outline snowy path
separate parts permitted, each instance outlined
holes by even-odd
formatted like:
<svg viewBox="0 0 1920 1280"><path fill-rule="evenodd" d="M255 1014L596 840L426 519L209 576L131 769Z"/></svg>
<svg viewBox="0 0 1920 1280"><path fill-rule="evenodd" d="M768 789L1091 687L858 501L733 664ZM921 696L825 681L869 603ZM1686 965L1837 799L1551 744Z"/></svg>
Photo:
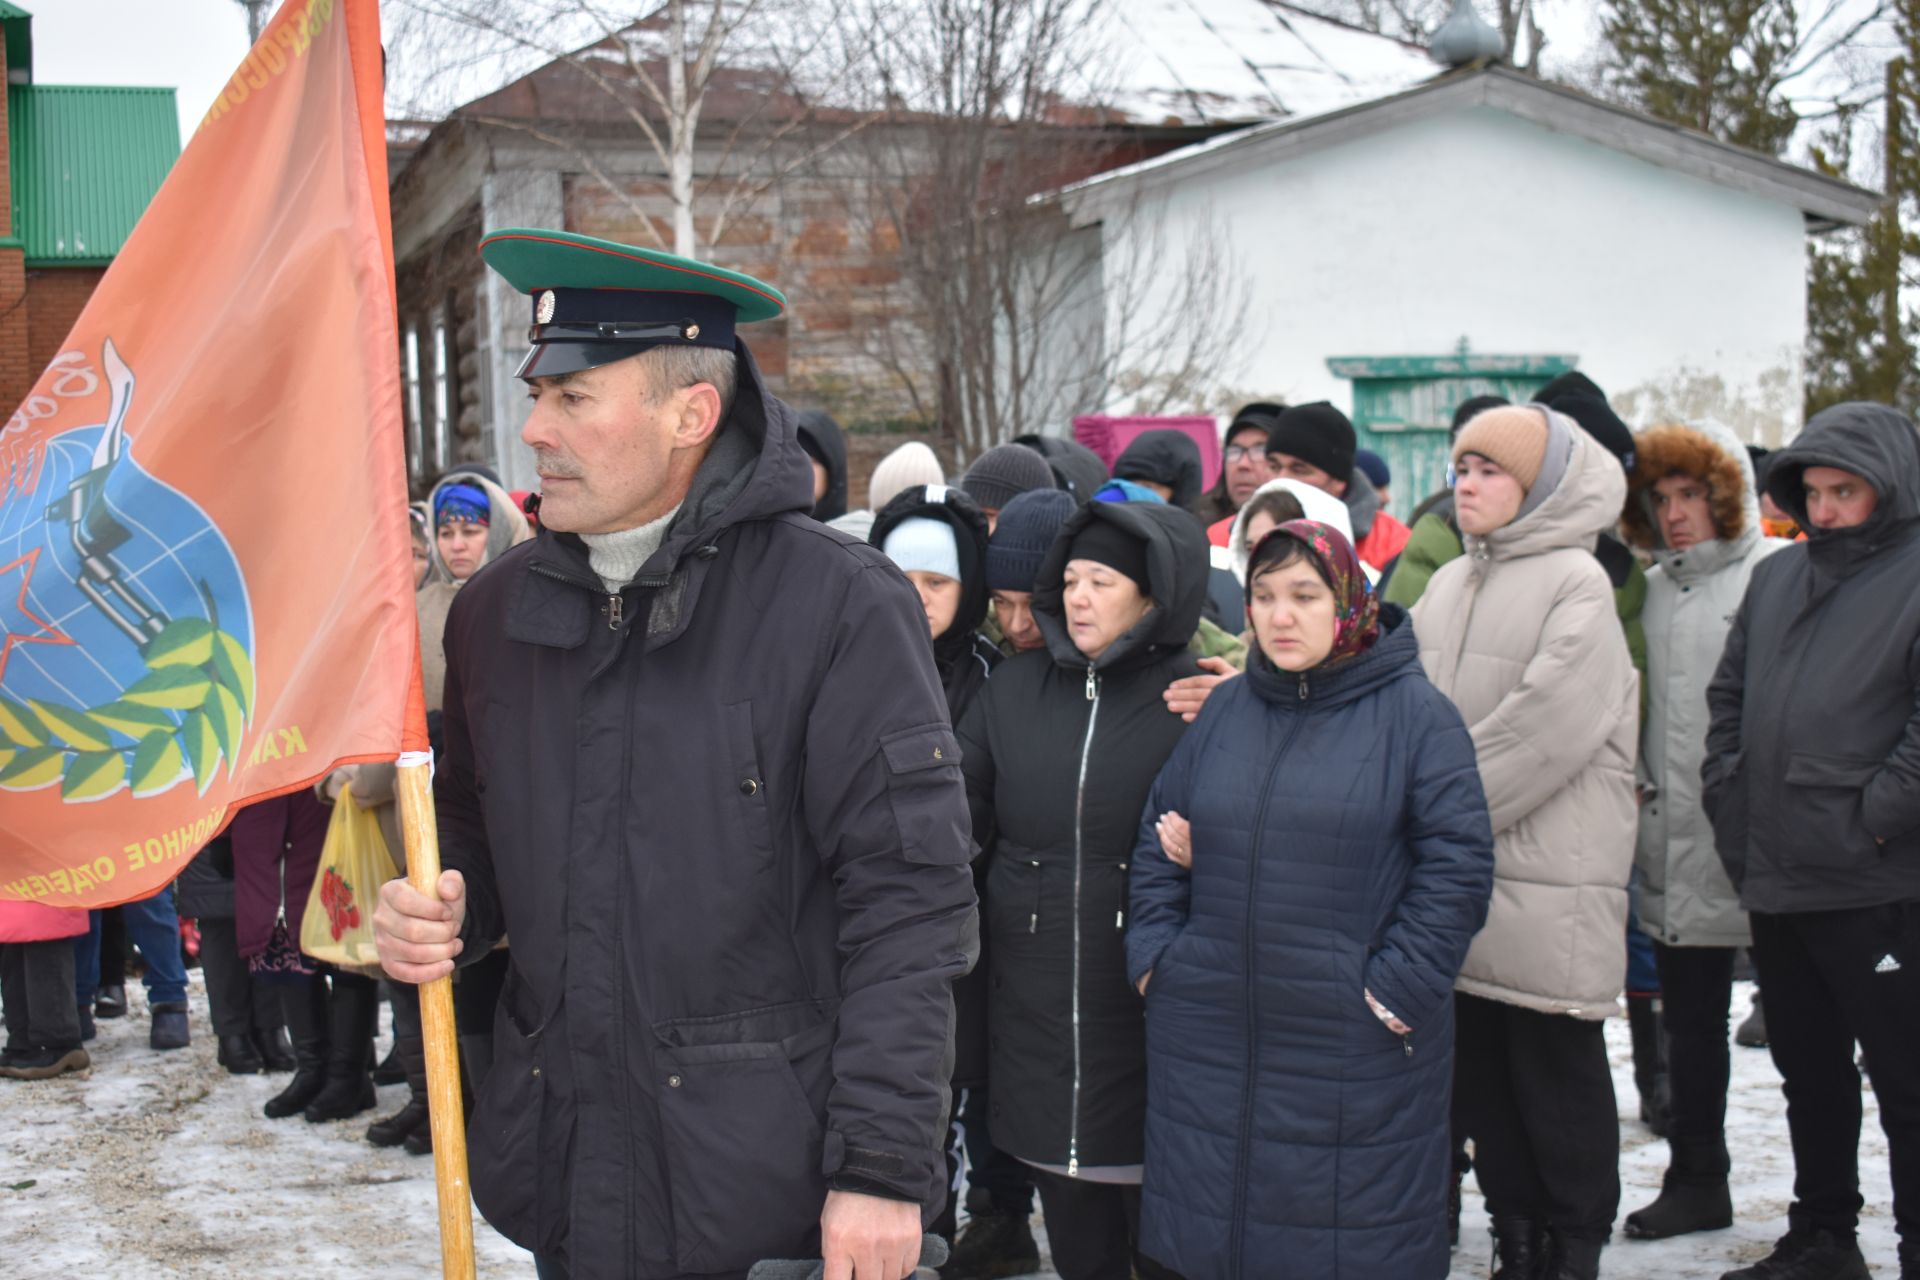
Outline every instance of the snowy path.
<svg viewBox="0 0 1920 1280"><path fill-rule="evenodd" d="M439 1274L431 1160L373 1148L361 1139L369 1116L332 1124L264 1120L259 1108L287 1077L231 1077L216 1066L198 971L192 991L195 1045L186 1051L158 1055L147 1050L144 994L135 984L131 1017L101 1024L91 1074L43 1083L0 1082L0 1279L83 1276L90 1280L310 1276L339 1280L431 1280ZM1765 1051L1735 1049L1731 1116L1738 1224L1730 1231L1646 1245L1615 1240L1602 1267L1608 1280L1711 1280L1728 1267L1764 1254L1783 1227L1792 1169L1776 1075ZM1656 1191L1666 1148L1638 1124L1624 1020L1608 1028L1623 1118L1623 1211L1645 1204ZM1885 1144L1870 1094L1861 1157L1866 1204L1861 1243L1877 1275L1896 1274ZM531 1278L529 1256L476 1221L479 1276ZM1453 1274L1455 1280L1485 1277L1488 1246L1482 1210L1470 1186L1465 1227ZM404 1087L382 1088L380 1115L401 1105ZM1743 1017L1751 996L1743 986L1735 1014Z"/></svg>

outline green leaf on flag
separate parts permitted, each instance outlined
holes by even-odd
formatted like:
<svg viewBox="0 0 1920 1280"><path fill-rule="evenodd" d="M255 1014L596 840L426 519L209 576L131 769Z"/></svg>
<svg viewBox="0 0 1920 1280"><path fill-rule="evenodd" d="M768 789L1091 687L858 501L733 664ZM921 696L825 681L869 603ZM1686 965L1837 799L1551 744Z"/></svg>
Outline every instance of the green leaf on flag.
<svg viewBox="0 0 1920 1280"><path fill-rule="evenodd" d="M208 621L198 618L184 618L170 624L156 637L143 646L141 653L148 666L156 669L180 666L204 666L213 657L215 629Z"/></svg>
<svg viewBox="0 0 1920 1280"><path fill-rule="evenodd" d="M4 768L0 768L0 789L11 791L29 791L43 789L59 782L65 765L65 752L56 747L40 747L19 752Z"/></svg>
<svg viewBox="0 0 1920 1280"><path fill-rule="evenodd" d="M204 673L194 667L175 667L158 668L125 690L123 700L145 707L187 711L199 708L208 696L213 681Z"/></svg>
<svg viewBox="0 0 1920 1280"><path fill-rule="evenodd" d="M254 709L255 679L253 666L243 646L230 634L221 629L215 636L211 665L220 682L236 695L245 716L250 720Z"/></svg>
<svg viewBox="0 0 1920 1280"><path fill-rule="evenodd" d="M93 720L87 713L56 704L43 703L37 700L29 700L29 706L59 741L80 752L97 752L107 750L111 745L111 735L107 727Z"/></svg>
<svg viewBox="0 0 1920 1280"><path fill-rule="evenodd" d="M187 758L200 793L204 794L216 776L221 758L221 749L210 718L204 711L195 711L187 717L180 732Z"/></svg>
<svg viewBox="0 0 1920 1280"><path fill-rule="evenodd" d="M37 716L25 707L0 695L0 734L17 747L34 748L46 746L49 736L46 729Z"/></svg>
<svg viewBox="0 0 1920 1280"><path fill-rule="evenodd" d="M140 741L155 733L172 733L176 727L175 721L163 711L123 701L117 701L93 709L88 713L92 719L127 738Z"/></svg>
<svg viewBox="0 0 1920 1280"><path fill-rule="evenodd" d="M185 761L179 744L172 731L152 733L141 740L133 755L131 783L134 796L140 798L164 792L177 782L185 769Z"/></svg>
<svg viewBox="0 0 1920 1280"><path fill-rule="evenodd" d="M221 751L229 763L229 774L237 766L240 748L245 728L245 716L238 698L224 683L214 683L212 693L203 711L209 718Z"/></svg>
<svg viewBox="0 0 1920 1280"><path fill-rule="evenodd" d="M76 754L64 773L62 797L65 802L83 801L102 798L120 789L126 778L126 758L120 750L106 750Z"/></svg>

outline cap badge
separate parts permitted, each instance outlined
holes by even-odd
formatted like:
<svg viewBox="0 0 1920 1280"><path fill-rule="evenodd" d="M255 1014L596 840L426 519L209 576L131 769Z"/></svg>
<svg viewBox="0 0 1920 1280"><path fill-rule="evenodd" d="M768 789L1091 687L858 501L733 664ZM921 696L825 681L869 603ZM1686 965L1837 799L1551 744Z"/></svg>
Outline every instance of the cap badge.
<svg viewBox="0 0 1920 1280"><path fill-rule="evenodd" d="M700 326L696 323L689 323L684 326L683 336L685 340L691 341L697 339L700 333Z"/></svg>
<svg viewBox="0 0 1920 1280"><path fill-rule="evenodd" d="M538 301L536 309L536 323L544 325L552 321L556 310L557 300L554 291L548 290L542 293Z"/></svg>

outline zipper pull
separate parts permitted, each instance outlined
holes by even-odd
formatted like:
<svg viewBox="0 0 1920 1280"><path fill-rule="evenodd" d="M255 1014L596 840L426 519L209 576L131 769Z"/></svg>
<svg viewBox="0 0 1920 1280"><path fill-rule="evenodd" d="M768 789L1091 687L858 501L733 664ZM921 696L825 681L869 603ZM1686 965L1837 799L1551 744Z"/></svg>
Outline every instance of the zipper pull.
<svg viewBox="0 0 1920 1280"><path fill-rule="evenodd" d="M1298 691L1298 700L1305 701L1309 695L1309 689L1308 678L1306 674L1302 673L1299 678Z"/></svg>
<svg viewBox="0 0 1920 1280"><path fill-rule="evenodd" d="M1405 1056L1410 1059L1413 1055L1413 1050L1410 1033L1401 1037Z"/></svg>
<svg viewBox="0 0 1920 1280"><path fill-rule="evenodd" d="M1086 684L1086 699L1090 701L1096 700L1098 695L1098 678L1094 669L1089 666Z"/></svg>
<svg viewBox="0 0 1920 1280"><path fill-rule="evenodd" d="M624 604L622 596L617 593L610 593L608 597L608 606L609 626L611 630L619 631L623 623L623 612Z"/></svg>
<svg viewBox="0 0 1920 1280"><path fill-rule="evenodd" d="M1072 1155L1069 1160L1067 1172L1068 1177L1078 1177L1078 1166L1077 1155Z"/></svg>

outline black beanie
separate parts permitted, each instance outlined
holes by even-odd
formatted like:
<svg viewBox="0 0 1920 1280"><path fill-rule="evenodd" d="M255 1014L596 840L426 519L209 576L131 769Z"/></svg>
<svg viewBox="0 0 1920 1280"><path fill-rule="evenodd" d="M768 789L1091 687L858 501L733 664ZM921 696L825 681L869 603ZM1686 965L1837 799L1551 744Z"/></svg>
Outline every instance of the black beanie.
<svg viewBox="0 0 1920 1280"><path fill-rule="evenodd" d="M1265 402L1254 402L1242 406L1236 411L1224 436L1224 440L1231 440L1236 433L1246 430L1258 430L1269 433L1277 420L1288 408L1284 404Z"/></svg>
<svg viewBox="0 0 1920 1280"><path fill-rule="evenodd" d="M1110 567L1134 580L1143 594L1150 594L1147 547L1144 541L1108 521L1095 518L1075 536L1069 547L1067 560L1090 560Z"/></svg>
<svg viewBox="0 0 1920 1280"><path fill-rule="evenodd" d="M1585 394L1606 401L1606 393L1588 376L1575 370L1571 370L1557 376L1542 386L1533 397L1534 402L1552 406L1559 397L1570 394Z"/></svg>
<svg viewBox="0 0 1920 1280"><path fill-rule="evenodd" d="M1357 440L1355 430L1346 415L1328 402L1322 401L1289 408L1279 416L1269 434L1268 451L1300 458L1340 481L1348 481L1353 471Z"/></svg>
<svg viewBox="0 0 1920 1280"><path fill-rule="evenodd" d="M1450 438L1457 438L1459 432L1464 425L1476 415L1489 409L1509 405L1510 401L1503 397L1495 395L1483 395L1469 398L1458 405L1454 412L1450 429Z"/></svg>
<svg viewBox="0 0 1920 1280"><path fill-rule="evenodd" d="M1635 464L1635 440L1631 431L1603 398L1580 392L1569 392L1560 395L1553 400L1540 402L1572 419L1591 437L1614 456L1630 477L1633 473Z"/></svg>
<svg viewBox="0 0 1920 1280"><path fill-rule="evenodd" d="M986 584L989 591L1033 592L1040 566L1062 527L1078 506L1072 495L1058 489L1032 490L1016 495L1000 511L998 521L990 537L986 558Z"/></svg>

